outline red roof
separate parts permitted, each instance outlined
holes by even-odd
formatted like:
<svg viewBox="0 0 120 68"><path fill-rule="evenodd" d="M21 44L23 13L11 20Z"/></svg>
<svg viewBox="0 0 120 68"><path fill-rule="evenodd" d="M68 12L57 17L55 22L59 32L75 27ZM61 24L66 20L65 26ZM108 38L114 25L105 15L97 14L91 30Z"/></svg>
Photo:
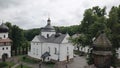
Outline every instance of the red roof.
<svg viewBox="0 0 120 68"><path fill-rule="evenodd" d="M6 39L0 39L0 43L3 42L12 42L12 40L8 38Z"/></svg>

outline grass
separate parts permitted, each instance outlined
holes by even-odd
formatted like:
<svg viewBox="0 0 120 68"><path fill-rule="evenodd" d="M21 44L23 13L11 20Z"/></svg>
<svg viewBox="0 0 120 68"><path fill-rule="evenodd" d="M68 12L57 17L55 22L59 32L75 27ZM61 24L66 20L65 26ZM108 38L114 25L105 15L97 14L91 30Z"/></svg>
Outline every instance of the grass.
<svg viewBox="0 0 120 68"><path fill-rule="evenodd" d="M44 62L44 64L50 68L53 68L55 64L55 63L50 61L48 62Z"/></svg>
<svg viewBox="0 0 120 68"><path fill-rule="evenodd" d="M28 63L32 63L33 64L41 62L40 61L40 60L32 58L28 56L22 56L21 59L21 61Z"/></svg>
<svg viewBox="0 0 120 68"><path fill-rule="evenodd" d="M120 67L120 60L118 59L117 63L116 61L116 66L119 67Z"/></svg>
<svg viewBox="0 0 120 68"><path fill-rule="evenodd" d="M8 68L9 66L11 67L16 64L12 62L1 62L0 64L0 68Z"/></svg>
<svg viewBox="0 0 120 68"><path fill-rule="evenodd" d="M23 68L33 68L25 65L24 66L23 64ZM17 66L19 67L15 67L17 68L21 68L21 65Z"/></svg>
<svg viewBox="0 0 120 68"><path fill-rule="evenodd" d="M54 66L54 64L49 64L48 66L49 68L53 68Z"/></svg>

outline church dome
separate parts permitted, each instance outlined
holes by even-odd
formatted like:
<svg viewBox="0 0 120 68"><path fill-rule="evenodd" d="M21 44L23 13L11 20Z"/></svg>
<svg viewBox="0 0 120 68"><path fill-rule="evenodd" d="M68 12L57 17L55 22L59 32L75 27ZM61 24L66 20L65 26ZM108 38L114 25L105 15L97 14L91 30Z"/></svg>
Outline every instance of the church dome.
<svg viewBox="0 0 120 68"><path fill-rule="evenodd" d="M45 27L41 28L41 31L44 32L48 31L51 32L55 31L55 29L52 25L51 27L51 22L50 18L48 18L47 23L47 25Z"/></svg>
<svg viewBox="0 0 120 68"><path fill-rule="evenodd" d="M0 26L0 33L4 32L8 32L9 29L3 22Z"/></svg>

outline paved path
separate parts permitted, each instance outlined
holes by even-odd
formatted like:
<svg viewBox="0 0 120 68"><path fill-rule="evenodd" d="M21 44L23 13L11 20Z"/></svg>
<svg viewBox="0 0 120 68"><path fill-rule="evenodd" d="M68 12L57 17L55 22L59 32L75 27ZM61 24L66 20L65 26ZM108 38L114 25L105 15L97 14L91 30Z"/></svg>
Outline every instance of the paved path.
<svg viewBox="0 0 120 68"><path fill-rule="evenodd" d="M77 56L75 57L73 62L67 64L67 68L84 68L85 65L87 65L85 57L81 57ZM28 63L20 62L21 63L24 65L26 65L33 68L39 68L39 64L32 64ZM66 64L56 63L54 67L55 68L66 68ZM17 64L13 67L11 68L14 68L20 64L18 62L18 58L16 57L14 57L14 62L17 63L18 63L18 64ZM51 68L47 66L48 65L42 64L41 68Z"/></svg>
<svg viewBox="0 0 120 68"><path fill-rule="evenodd" d="M74 58L74 62L73 62L69 64L68 63L68 68L84 68L85 65L87 65L85 57L78 57L78 56Z"/></svg>
<svg viewBox="0 0 120 68"><path fill-rule="evenodd" d="M56 64L54 68L84 68L85 65L87 65L85 57L81 57L77 56L75 57L73 62L67 64L63 64L57 63Z"/></svg>

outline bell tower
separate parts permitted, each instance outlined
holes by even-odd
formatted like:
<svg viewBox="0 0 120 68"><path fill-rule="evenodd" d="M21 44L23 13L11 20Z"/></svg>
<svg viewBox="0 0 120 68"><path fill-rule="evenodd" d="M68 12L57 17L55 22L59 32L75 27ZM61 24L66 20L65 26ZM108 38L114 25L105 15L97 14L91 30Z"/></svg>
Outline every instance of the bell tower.
<svg viewBox="0 0 120 68"><path fill-rule="evenodd" d="M105 33L101 33L98 37L93 43L93 49L92 53L94 61L94 65L98 68L110 68L111 64L112 50L111 52L112 48L112 44L111 43L106 36Z"/></svg>

